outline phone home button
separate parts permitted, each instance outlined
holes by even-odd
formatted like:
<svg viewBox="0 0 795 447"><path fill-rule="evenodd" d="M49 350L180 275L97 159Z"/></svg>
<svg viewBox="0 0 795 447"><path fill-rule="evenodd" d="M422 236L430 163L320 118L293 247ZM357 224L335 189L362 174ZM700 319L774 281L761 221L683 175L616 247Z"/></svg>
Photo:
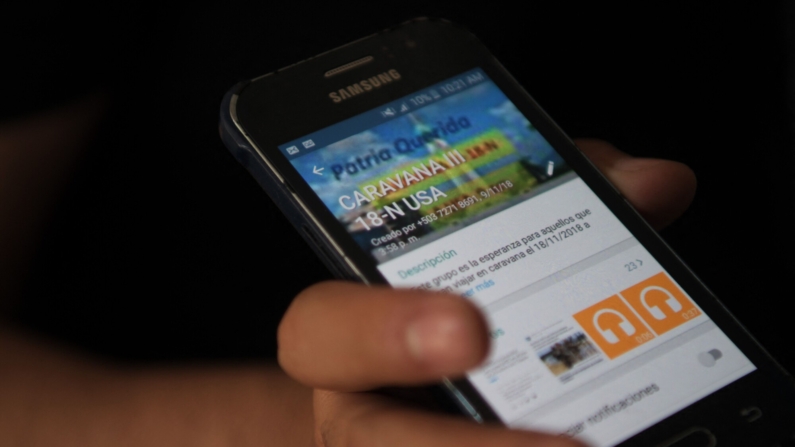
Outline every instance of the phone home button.
<svg viewBox="0 0 795 447"><path fill-rule="evenodd" d="M660 447L713 447L717 445L717 441L714 435L707 429L699 427L694 427L683 432L666 443L661 444Z"/></svg>

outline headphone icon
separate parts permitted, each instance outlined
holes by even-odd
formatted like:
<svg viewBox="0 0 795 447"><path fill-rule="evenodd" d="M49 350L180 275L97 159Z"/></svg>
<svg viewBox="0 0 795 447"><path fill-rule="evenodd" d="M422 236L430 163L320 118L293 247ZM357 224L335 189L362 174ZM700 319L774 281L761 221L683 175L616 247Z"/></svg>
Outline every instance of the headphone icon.
<svg viewBox="0 0 795 447"><path fill-rule="evenodd" d="M621 320L618 327L628 336L633 335L636 331L635 327L628 321L624 315L617 311L612 309L602 309L594 314L592 322L596 329L604 338L609 344L615 344L619 342L619 339L611 329L604 329L599 325L598 320L600 316L607 313L617 315Z"/></svg>
<svg viewBox="0 0 795 447"><path fill-rule="evenodd" d="M658 291L663 293L669 297L664 303L674 312L678 312L682 310L682 304L667 290L658 286L648 286L640 293L640 299L642 304L651 314L655 319L660 320L667 318L664 312L657 306L649 306L646 301L647 294L651 291Z"/></svg>

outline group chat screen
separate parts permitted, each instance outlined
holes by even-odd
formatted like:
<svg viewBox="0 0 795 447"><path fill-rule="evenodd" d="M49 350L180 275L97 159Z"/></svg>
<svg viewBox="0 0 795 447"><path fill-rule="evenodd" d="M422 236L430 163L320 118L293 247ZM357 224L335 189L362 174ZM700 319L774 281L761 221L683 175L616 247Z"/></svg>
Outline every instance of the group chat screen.
<svg viewBox="0 0 795 447"><path fill-rule="evenodd" d="M613 446L756 369L752 364L632 235L483 71L475 69L391 102L379 108L278 147L364 252L368 253L382 275L395 287L447 291L476 302L489 320L492 347L486 362L466 375L502 420L511 427L546 431L583 440L595 446Z"/></svg>

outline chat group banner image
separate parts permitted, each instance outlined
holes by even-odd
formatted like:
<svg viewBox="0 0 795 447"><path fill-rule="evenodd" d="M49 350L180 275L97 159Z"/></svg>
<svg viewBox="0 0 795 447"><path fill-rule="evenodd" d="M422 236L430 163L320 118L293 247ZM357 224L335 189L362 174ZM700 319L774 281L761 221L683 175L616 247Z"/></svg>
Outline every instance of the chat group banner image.
<svg viewBox="0 0 795 447"><path fill-rule="evenodd" d="M389 254L396 255L407 246L418 247L441 235L456 230L521 201L544 183L567 172L569 168L534 127L493 83L487 82L433 104L406 113L394 119L292 160L293 164L328 208L364 250L382 259ZM315 174L318 167L323 167L323 175Z"/></svg>

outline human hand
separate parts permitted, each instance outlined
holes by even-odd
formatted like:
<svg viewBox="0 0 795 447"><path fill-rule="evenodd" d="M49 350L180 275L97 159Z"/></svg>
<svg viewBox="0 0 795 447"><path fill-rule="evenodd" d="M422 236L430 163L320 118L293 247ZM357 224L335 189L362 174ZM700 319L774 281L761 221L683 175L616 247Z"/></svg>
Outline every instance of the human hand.
<svg viewBox="0 0 795 447"><path fill-rule="evenodd" d="M383 386L408 386L438 382L443 376L460 377L485 359L489 345L486 324L479 310L469 301L452 295L374 287L338 282L329 282L311 287L297 296L279 327L279 360L282 367L297 380L314 388L315 443L322 447L361 446L463 447L472 446L517 446L560 447L581 445L575 441L551 435L471 423L467 420L410 408L392 399L364 391ZM599 140L578 140L578 146L652 225L659 229L676 219L692 201L696 186L694 174L684 165L670 161L633 158Z"/></svg>

